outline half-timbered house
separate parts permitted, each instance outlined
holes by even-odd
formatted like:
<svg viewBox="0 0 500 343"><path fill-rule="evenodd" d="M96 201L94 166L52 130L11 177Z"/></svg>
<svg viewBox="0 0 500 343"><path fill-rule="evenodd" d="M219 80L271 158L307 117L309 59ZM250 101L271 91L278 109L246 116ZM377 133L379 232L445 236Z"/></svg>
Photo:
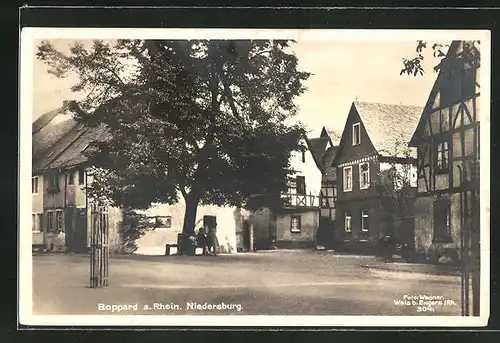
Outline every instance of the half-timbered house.
<svg viewBox="0 0 500 343"><path fill-rule="evenodd" d="M410 142L410 146L418 148L418 185L415 206L416 210L415 225L415 242L417 251L428 257L438 259L443 255L459 258L464 244L469 245L474 238L473 234L479 232L479 217L472 215L478 211L479 163L480 80L479 51L475 42L455 41L450 46L447 54L441 63L440 70L417 127ZM480 239L476 236L477 246Z"/></svg>
<svg viewBox="0 0 500 343"><path fill-rule="evenodd" d="M279 208L272 211L267 208L254 212L251 219L253 227L253 238L258 245L257 249L266 246L267 242L273 242L277 248L298 248L315 247L320 218L320 196L322 175L315 162L311 144L305 135L299 143L303 151L293 151L290 158L291 171L288 176L287 190L280 195L283 205Z"/></svg>
<svg viewBox="0 0 500 343"><path fill-rule="evenodd" d="M385 193L381 194L377 185L388 171L396 169L400 172L404 170L411 184L415 185L416 173L416 152L412 151L406 153L405 149L397 149L402 146L406 148L423 109L415 106L361 102L353 102L349 112L339 145L331 166L337 168L338 186L336 208L337 224L334 231L334 240L336 249L369 252L376 250L378 238L383 235L390 235L400 239L409 241L413 239L412 221L406 220L405 233L394 231L393 222L389 219L393 213L388 213L389 209L385 207L381 197L391 196Z"/></svg>
<svg viewBox="0 0 500 343"><path fill-rule="evenodd" d="M327 127L323 127L320 136L321 137L308 139L308 144L313 154L314 160L322 175L321 180L320 207L320 211L319 226L317 236L317 241L318 245L328 248L332 247L333 243L333 232L335 225L335 205L337 198L337 170L332 163L337 151L341 136L341 132Z"/></svg>

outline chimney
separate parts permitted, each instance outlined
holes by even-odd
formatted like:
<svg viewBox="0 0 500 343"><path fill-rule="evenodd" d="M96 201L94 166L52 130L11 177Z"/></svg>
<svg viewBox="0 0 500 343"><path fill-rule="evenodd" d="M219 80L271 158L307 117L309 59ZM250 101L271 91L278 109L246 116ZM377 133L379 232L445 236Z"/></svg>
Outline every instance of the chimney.
<svg viewBox="0 0 500 343"><path fill-rule="evenodd" d="M63 103L63 107L66 108L68 107L71 101L67 100L64 100Z"/></svg>

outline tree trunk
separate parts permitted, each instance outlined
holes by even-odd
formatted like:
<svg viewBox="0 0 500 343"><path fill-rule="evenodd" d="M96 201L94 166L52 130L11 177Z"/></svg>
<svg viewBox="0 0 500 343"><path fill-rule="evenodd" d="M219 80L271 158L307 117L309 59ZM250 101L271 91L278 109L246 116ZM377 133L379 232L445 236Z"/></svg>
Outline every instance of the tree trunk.
<svg viewBox="0 0 500 343"><path fill-rule="evenodd" d="M181 254L188 254L195 249L191 249L191 245L189 237L195 235L195 227L196 221L197 209L199 202L199 197L195 194L191 193L185 197L185 212L183 224L183 229L181 238L179 244L178 248Z"/></svg>

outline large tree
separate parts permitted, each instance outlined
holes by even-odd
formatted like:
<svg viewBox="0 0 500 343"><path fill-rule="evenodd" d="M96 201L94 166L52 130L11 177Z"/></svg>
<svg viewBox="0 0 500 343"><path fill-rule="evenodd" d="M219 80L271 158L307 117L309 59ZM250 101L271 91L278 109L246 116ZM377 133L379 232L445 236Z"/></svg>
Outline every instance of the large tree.
<svg viewBox="0 0 500 343"><path fill-rule="evenodd" d="M93 152L94 177L93 190L111 199L115 205L145 210L153 203L178 203L180 193L186 202L183 233L193 234L198 204L245 206L253 195L260 194L258 206L278 206L279 193L286 187L290 153L301 148L298 144L305 128L300 124L287 124L287 120L296 114L295 98L305 90L303 83L311 74L297 70L298 58L290 51L291 41L249 40L123 40L108 42L96 40L90 45L75 43L67 54L57 50L50 42L42 42L37 51L38 58L46 62L50 72L59 77L66 77L71 71L79 77L72 90L86 95L79 104L81 110L77 110L77 120L91 127L103 126L107 129L96 143Z"/></svg>

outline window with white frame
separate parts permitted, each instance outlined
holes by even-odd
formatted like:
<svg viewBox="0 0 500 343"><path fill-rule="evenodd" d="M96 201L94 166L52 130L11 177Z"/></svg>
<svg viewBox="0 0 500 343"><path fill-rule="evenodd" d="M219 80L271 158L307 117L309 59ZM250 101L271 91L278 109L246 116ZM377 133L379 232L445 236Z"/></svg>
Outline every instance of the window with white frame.
<svg viewBox="0 0 500 343"><path fill-rule="evenodd" d="M448 169L449 165L449 148L448 143L445 139L445 141L437 142L436 145L436 152L435 163L436 169L440 170L444 170Z"/></svg>
<svg viewBox="0 0 500 343"><path fill-rule="evenodd" d="M40 231L37 228L37 214L33 213L32 214L32 230L33 232Z"/></svg>
<svg viewBox="0 0 500 343"><path fill-rule="evenodd" d="M360 123L355 123L352 128L353 130L352 134L353 142L353 147L354 145L358 145L361 143L361 139L360 134L361 134L360 129Z"/></svg>
<svg viewBox="0 0 500 343"><path fill-rule="evenodd" d="M56 231L60 231L61 232L65 231L64 228L64 219L63 212L62 210L58 210L54 213L56 213Z"/></svg>
<svg viewBox="0 0 500 343"><path fill-rule="evenodd" d="M301 217L299 216L291 216L290 229L291 232L294 233L300 233L301 229Z"/></svg>
<svg viewBox="0 0 500 343"><path fill-rule="evenodd" d="M350 191L352 191L352 166L347 166L349 167L344 167L343 172L343 184L344 190L345 192Z"/></svg>
<svg viewBox="0 0 500 343"><path fill-rule="evenodd" d="M38 179L39 181L38 177L32 177L32 194L38 194L39 192L39 188Z"/></svg>
<svg viewBox="0 0 500 343"><path fill-rule="evenodd" d="M346 213L345 216L345 232L351 232L352 228L352 218L350 213Z"/></svg>
<svg viewBox="0 0 500 343"><path fill-rule="evenodd" d="M362 210L361 213L361 222L362 224L361 229L364 233L365 232L369 231L369 211L367 210Z"/></svg>
<svg viewBox="0 0 500 343"><path fill-rule="evenodd" d="M365 162L366 163L362 163L359 165L360 185L360 189L365 189L369 187L370 183L370 176L369 163Z"/></svg>

